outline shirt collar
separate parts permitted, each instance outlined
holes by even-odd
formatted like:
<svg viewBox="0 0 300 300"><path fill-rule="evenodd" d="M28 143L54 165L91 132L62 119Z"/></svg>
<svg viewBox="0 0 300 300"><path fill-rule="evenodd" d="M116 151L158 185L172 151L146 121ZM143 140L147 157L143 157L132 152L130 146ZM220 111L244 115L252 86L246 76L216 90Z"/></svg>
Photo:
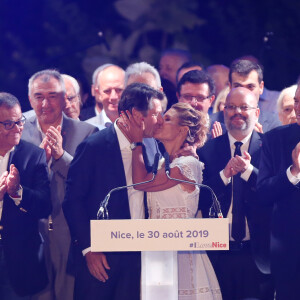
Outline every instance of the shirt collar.
<svg viewBox="0 0 300 300"><path fill-rule="evenodd" d="M118 118L114 123L114 127L116 131L116 132L120 147L120 150L129 149L130 149L130 143L126 136L123 133L117 125Z"/></svg>
<svg viewBox="0 0 300 300"><path fill-rule="evenodd" d="M43 139L45 136L45 134L42 130L40 124L38 120L38 118L36 119L37 121L37 128L41 134L42 136ZM60 125L62 129L63 126L63 114L61 120Z"/></svg>
<svg viewBox="0 0 300 300"><path fill-rule="evenodd" d="M235 148L234 142L235 143L237 141L228 131L228 135L230 144L230 148ZM244 146L245 145L248 143L249 143L252 133L252 132L248 134L250 135L247 135L244 139L239 142L242 142Z"/></svg>
<svg viewBox="0 0 300 300"><path fill-rule="evenodd" d="M112 124L112 122L107 116L104 109L103 109L100 114L100 119L103 119L100 121L102 121L101 123L106 127L108 127L107 124L108 123Z"/></svg>
<svg viewBox="0 0 300 300"><path fill-rule="evenodd" d="M0 161L1 161L5 158L10 155L10 153L14 151L15 150L15 146L12 148L3 156L0 155Z"/></svg>

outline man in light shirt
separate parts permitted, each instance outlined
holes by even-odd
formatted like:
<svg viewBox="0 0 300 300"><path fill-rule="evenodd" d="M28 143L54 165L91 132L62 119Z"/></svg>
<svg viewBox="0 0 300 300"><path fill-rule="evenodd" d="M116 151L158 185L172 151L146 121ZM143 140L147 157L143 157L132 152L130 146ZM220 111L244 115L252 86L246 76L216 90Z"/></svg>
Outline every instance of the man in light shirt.
<svg viewBox="0 0 300 300"><path fill-rule="evenodd" d="M99 114L94 117L85 121L88 123L101 128L105 127L109 127L118 117L118 104L124 89L124 79L125 73L123 69L115 65L109 65L98 73L97 78L96 85L94 89L95 94L95 98L102 104L103 108Z"/></svg>
<svg viewBox="0 0 300 300"><path fill-rule="evenodd" d="M73 158L77 146L88 136L97 131L97 128L87 123L68 118L63 112L66 102L66 90L63 78L58 71L48 69L36 73L29 79L28 94L30 103L35 112L35 116L29 118L25 124L22 139L32 143L45 149L49 170L51 193L51 199L53 207L49 220L44 220L41 228L44 239L47 252L48 269L50 281L49 286L38 295L38 300L69 300L73 299L74 282L74 276L67 269L67 265L70 245L71 241L69 229L67 224L61 207L65 191L65 182L67 175L69 166Z"/></svg>
<svg viewBox="0 0 300 300"><path fill-rule="evenodd" d="M29 299L47 285L47 274L42 252L43 245L38 228L38 219L48 217L51 211L50 191L45 153L42 149L27 142L21 140L25 119L22 113L20 103L13 95L1 92L0 97L0 299Z"/></svg>
<svg viewBox="0 0 300 300"><path fill-rule="evenodd" d="M209 185L214 191L221 205L223 215L229 219L229 251L211 251L209 254L218 279L224 300L253 299L262 299L261 273L256 265L253 253L256 249L257 225L260 221L260 211L255 211L253 207L253 201L257 198L256 187L262 135L256 132L254 128L259 116L258 100L254 93L242 87L231 90L226 99L224 114L227 133L208 141L204 147L200 148L198 152L199 158L205 165L203 176L203 183ZM210 194L203 190L198 201L204 217L208 217L211 204Z"/></svg>
<svg viewBox="0 0 300 300"><path fill-rule="evenodd" d="M75 281L75 299L88 300L100 299L107 300L140 300L140 286L141 260L140 253L133 252L109 253L91 252L90 229L90 220L96 219L100 203L111 189L132 184L132 152L137 147L143 147L143 143L132 143L119 127L120 120L118 118L113 125L88 138L79 146L69 171L66 189L66 194L63 209L71 231L73 239L77 239L77 248L75 252L79 253L77 264L79 268ZM157 128L163 124L161 102L164 96L161 92L153 89L147 85L139 83L135 83L128 86L123 93L119 105L119 112L129 110L137 117L144 120L145 127L144 132L144 137L151 137ZM108 206L109 219L139 219L145 217L143 192L132 189L124 189L111 194Z"/></svg>

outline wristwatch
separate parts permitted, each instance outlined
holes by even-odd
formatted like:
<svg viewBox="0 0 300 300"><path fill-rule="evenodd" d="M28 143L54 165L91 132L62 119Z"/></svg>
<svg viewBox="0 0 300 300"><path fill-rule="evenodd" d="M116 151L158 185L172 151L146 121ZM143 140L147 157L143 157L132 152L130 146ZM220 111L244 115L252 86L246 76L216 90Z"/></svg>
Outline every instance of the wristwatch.
<svg viewBox="0 0 300 300"><path fill-rule="evenodd" d="M133 150L138 146L143 146L143 143L141 142L134 142L130 144L130 149Z"/></svg>

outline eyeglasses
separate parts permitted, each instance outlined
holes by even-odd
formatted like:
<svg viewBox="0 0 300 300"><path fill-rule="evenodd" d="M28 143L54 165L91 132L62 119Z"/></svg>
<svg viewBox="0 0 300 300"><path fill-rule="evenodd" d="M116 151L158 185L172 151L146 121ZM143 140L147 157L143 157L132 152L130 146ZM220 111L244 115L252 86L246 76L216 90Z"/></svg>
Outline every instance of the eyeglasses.
<svg viewBox="0 0 300 300"><path fill-rule="evenodd" d="M245 105L240 106L230 105L226 105L225 104L224 109L231 111L236 111L238 109L244 112L245 112L252 109L256 109L258 107L252 107Z"/></svg>
<svg viewBox="0 0 300 300"><path fill-rule="evenodd" d="M67 100L72 103L79 101L78 100L78 94L75 95L67 97Z"/></svg>
<svg viewBox="0 0 300 300"><path fill-rule="evenodd" d="M208 96L206 97L199 95L200 96L196 96L188 94L184 94L180 96L180 98L187 102L191 103L194 99L197 103L201 103L205 101L205 100L210 98L212 96Z"/></svg>
<svg viewBox="0 0 300 300"><path fill-rule="evenodd" d="M2 125L3 123L3 125L6 130L10 130L13 129L13 128L16 124L18 127L22 127L25 123L26 119L24 115L23 114L21 119L17 121L13 121L9 120L9 121L0 122Z"/></svg>

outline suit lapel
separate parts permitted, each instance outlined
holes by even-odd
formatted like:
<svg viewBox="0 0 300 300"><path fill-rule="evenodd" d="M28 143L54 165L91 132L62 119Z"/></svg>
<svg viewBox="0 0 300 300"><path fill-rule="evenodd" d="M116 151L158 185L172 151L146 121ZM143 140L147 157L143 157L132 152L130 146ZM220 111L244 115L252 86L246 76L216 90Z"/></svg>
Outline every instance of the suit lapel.
<svg viewBox="0 0 300 300"><path fill-rule="evenodd" d="M249 147L248 151L250 155L254 155L252 154L257 151L257 149L261 147L262 143L261 137L254 129L250 140Z"/></svg>
<svg viewBox="0 0 300 300"><path fill-rule="evenodd" d="M220 161L228 163L227 162L230 160L231 156L231 150L229 140L228 133L226 133L220 137L223 139L220 142L220 147L218 147L218 154L220 158Z"/></svg>
<svg viewBox="0 0 300 300"><path fill-rule="evenodd" d="M63 114L63 119L61 133L63 140L63 144L62 142L63 149L66 149L66 146L68 142L68 136L67 132L69 132L70 124L70 123L67 117Z"/></svg>

